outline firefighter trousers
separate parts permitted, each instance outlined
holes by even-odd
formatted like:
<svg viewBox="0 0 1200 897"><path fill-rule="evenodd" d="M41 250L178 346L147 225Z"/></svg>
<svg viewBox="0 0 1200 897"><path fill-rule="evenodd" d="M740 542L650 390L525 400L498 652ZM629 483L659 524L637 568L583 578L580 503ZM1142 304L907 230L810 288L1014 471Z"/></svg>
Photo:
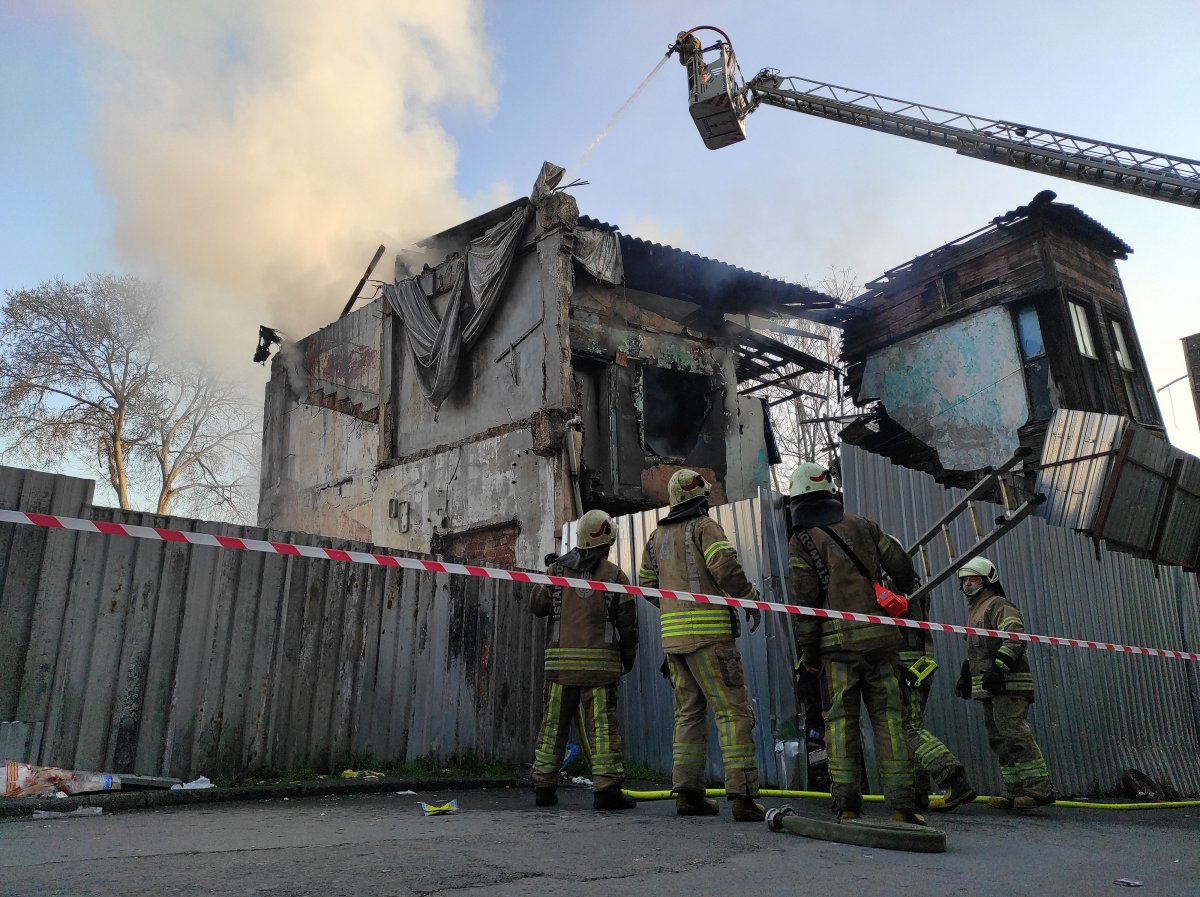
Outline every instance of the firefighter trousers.
<svg viewBox="0 0 1200 897"><path fill-rule="evenodd" d="M1027 719L1030 699L1023 695L1001 695L983 700L986 727L989 743L1000 764L1005 796L1011 798L1026 795L1042 800L1052 797L1053 789L1048 770L1041 751L1035 740Z"/></svg>
<svg viewBox="0 0 1200 897"><path fill-rule="evenodd" d="M570 729L580 705L588 730L587 735L593 754L592 770L593 788L597 791L620 788L625 778L622 757L622 745L617 716L617 683L595 686L567 685L549 680L546 684L545 712L536 744L532 775L534 788L556 788Z"/></svg>
<svg viewBox="0 0 1200 897"><path fill-rule="evenodd" d="M943 785L957 773L964 771L963 764L940 739L924 727L924 713L931 689L931 678L918 686L909 684L901 679L904 702L904 730L907 742L917 767L918 779L925 779L924 772L939 785ZM927 782L918 782L918 789L928 797Z"/></svg>
<svg viewBox="0 0 1200 897"><path fill-rule="evenodd" d="M704 790L708 740L708 711L711 706L723 760L726 794L729 799L740 796L757 797L759 790L754 738L755 718L746 687L741 659L734 641L718 642L684 654L669 654L671 680L674 691L675 723L674 727L672 784L675 791Z"/></svg>
<svg viewBox="0 0 1200 897"><path fill-rule="evenodd" d="M914 768L904 730L904 715L898 658L894 650L867 652L831 651L822 655L822 686L825 691L827 737L826 742L834 803L838 811L861 811L862 793L860 706L865 703L872 728L881 783L886 804L893 810L911 810L915 809Z"/></svg>

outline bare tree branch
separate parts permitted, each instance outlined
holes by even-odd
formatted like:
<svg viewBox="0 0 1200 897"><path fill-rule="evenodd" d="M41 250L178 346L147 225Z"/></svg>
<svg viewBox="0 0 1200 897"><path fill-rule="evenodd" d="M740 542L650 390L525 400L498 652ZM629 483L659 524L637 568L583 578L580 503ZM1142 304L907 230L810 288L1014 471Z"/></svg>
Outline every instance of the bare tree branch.
<svg viewBox="0 0 1200 897"><path fill-rule="evenodd" d="M220 510L243 520L253 518L248 505L255 492L247 485L255 466L253 444L261 427L256 407L231 384L221 380L199 365L163 357L157 311L164 299L158 286L130 277L92 275L79 284L56 279L27 290L7 291L0 337L0 434L6 451L48 466L61 465L64 459L88 459L109 484L122 508L131 508L131 493L155 483L157 513Z"/></svg>

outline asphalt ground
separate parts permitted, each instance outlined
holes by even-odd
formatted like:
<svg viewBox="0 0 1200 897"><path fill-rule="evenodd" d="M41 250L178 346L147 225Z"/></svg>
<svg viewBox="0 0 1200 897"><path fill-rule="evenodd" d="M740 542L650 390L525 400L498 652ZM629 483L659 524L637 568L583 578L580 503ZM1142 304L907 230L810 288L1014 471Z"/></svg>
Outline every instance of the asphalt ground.
<svg viewBox="0 0 1200 897"><path fill-rule="evenodd" d="M1200 896L1200 809L1119 812L1049 808L1017 816L977 804L929 819L948 833L946 854L920 854L860 848L767 831L765 824L734 824L723 801L719 818L678 818L672 801L647 802L623 814L594 812L588 789L562 787L557 808L535 808L527 788L490 790L423 791L417 795L353 794L139 809L84 818L6 820L0 824L0 894L10 897L105 895L266 895L326 897L390 895L570 895L574 897L622 897L626 895L851 895L888 897L997 894L1006 897L1090 897L1127 892L1117 879L1142 882L1137 894ZM462 810L456 815L424 817L417 801L440 803L456 797ZM827 810L820 800L767 801L768 806L791 804L809 815L823 816ZM868 804L868 816L883 817L882 806Z"/></svg>

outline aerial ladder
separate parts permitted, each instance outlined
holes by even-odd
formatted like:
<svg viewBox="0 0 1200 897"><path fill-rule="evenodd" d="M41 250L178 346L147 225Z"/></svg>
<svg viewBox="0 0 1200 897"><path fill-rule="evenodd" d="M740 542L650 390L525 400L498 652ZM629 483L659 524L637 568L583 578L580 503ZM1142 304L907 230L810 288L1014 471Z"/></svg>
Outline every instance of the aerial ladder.
<svg viewBox="0 0 1200 897"><path fill-rule="evenodd" d="M706 146L714 150L745 140L745 118L760 106L769 105L953 149L962 155L1190 207L1200 207L1200 161L1172 156L1011 122L990 119L799 77L782 76L776 69L763 69L747 82L742 78L728 34L711 26L700 26L681 33L667 54L678 52L688 78L690 112ZM714 44L705 47L696 33L712 31L720 37Z"/></svg>

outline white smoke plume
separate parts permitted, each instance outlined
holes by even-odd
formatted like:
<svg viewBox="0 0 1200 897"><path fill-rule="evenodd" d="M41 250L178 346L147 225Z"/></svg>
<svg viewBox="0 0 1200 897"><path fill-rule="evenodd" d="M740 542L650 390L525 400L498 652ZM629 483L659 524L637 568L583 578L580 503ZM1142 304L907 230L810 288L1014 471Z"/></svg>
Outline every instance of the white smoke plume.
<svg viewBox="0 0 1200 897"><path fill-rule="evenodd" d="M218 365L248 367L258 323L270 324L297 338L335 319L379 243L389 246L373 277L390 279L396 249L469 216L469 204L455 189L456 148L437 118L438 109L458 103L486 115L496 101L480 3L473 0L355 0L341 5L317 0L212 0L195 4L139 0L75 0L100 49L93 59L101 135L96 151L104 182L115 207L115 249L133 272L163 281L190 344Z"/></svg>

